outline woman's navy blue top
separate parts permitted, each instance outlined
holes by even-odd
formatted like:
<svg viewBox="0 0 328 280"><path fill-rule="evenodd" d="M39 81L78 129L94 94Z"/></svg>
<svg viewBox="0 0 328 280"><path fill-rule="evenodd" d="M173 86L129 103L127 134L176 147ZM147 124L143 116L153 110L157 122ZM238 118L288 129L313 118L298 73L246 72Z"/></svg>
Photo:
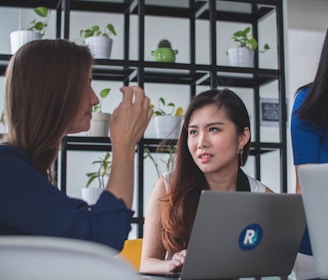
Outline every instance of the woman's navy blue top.
<svg viewBox="0 0 328 280"><path fill-rule="evenodd" d="M117 198L108 191L104 191L95 205L90 206L82 200L69 197L46 179L36 168L30 159L25 153L18 149L9 145L0 145L0 235L36 235L61 237L93 241L107 245L115 249L120 251L131 229L131 219L134 212L128 209L123 201Z"/></svg>

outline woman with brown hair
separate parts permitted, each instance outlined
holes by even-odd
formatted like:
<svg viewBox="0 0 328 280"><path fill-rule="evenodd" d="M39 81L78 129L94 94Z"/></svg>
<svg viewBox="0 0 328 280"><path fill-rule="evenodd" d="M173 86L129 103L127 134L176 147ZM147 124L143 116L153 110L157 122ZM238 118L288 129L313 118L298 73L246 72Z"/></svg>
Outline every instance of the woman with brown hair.
<svg viewBox="0 0 328 280"><path fill-rule="evenodd" d="M227 89L220 90L212 89L197 95L191 102L186 112L183 125L177 145L174 169L160 178L154 188L149 202L145 218L145 223L140 271L146 273L166 273L180 270L183 264L190 235L201 191L205 189L220 191L238 191L273 192L258 181L245 174L240 168L247 160L250 147L250 124L248 112L242 100L233 92Z"/></svg>
<svg viewBox="0 0 328 280"><path fill-rule="evenodd" d="M123 100L112 114L109 122L113 156L111 174L106 188L95 205L89 206L82 200L70 198L55 186L53 168L62 140L65 135L89 130L90 125L92 106L100 103L91 86L93 60L87 47L77 45L65 40L38 40L25 44L11 59L6 73L7 77L5 100L6 123L8 127L8 133L0 147L0 186L2 193L0 197L0 235L43 235L82 239L99 242L120 250L131 228L130 221L133 214L132 208L135 146L142 136L151 118L150 100L139 87L122 87Z"/></svg>

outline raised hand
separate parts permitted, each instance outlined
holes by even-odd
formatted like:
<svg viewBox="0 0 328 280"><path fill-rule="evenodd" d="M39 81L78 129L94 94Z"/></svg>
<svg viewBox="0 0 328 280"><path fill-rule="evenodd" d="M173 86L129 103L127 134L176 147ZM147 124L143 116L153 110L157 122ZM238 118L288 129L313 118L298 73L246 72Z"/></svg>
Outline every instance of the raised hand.
<svg viewBox="0 0 328 280"><path fill-rule="evenodd" d="M153 112L149 105L150 105L150 99L146 97L143 90L139 87L135 86L129 87L122 87L121 90L123 94L123 100L111 115L109 125L111 141L114 145L118 143L122 146L122 145L135 146L139 141L148 125L151 118Z"/></svg>

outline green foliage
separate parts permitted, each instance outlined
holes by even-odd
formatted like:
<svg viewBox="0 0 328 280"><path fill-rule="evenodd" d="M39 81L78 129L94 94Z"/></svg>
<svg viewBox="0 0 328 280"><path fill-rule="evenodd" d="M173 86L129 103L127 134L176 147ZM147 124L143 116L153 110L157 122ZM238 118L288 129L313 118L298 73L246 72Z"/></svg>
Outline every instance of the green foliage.
<svg viewBox="0 0 328 280"><path fill-rule="evenodd" d="M160 151L168 154L168 156L167 160L160 159L161 162L164 163L165 167L165 172L167 172L171 170L173 166L175 151L176 147L174 146L168 145L160 148ZM149 158L152 162L153 163L157 173L158 179L161 175L163 173L161 172L159 163L152 155L149 148L145 146L144 151L144 159Z"/></svg>
<svg viewBox="0 0 328 280"><path fill-rule="evenodd" d="M50 14L49 10L46 7L40 6L33 9L33 11L40 17L44 18L44 21L38 21L37 19L33 19L30 23L32 24L27 30L39 32L43 35L45 34L48 25L49 17L50 19Z"/></svg>
<svg viewBox="0 0 328 280"><path fill-rule="evenodd" d="M108 96L111 90L110 88L105 88L99 93L100 99L100 100L99 104L93 106L93 112L102 112L102 107L101 109L102 101L102 100Z"/></svg>
<svg viewBox="0 0 328 280"><path fill-rule="evenodd" d="M110 161L111 155L108 151L105 155L105 156L98 158L100 159L92 162L92 163L99 166L97 171L95 172L91 172L86 174L88 178L86 185L87 188L96 178L98 181L100 189L101 188L105 188L105 180L103 180L107 177L109 177L112 164L111 159Z"/></svg>
<svg viewBox="0 0 328 280"><path fill-rule="evenodd" d="M105 27L103 31L101 31L99 26L97 25L92 26L90 29L81 29L80 32L80 37L85 38L85 39L92 36L103 36L109 38L111 34L113 35L117 35L116 31L113 25L114 24L108 23Z"/></svg>
<svg viewBox="0 0 328 280"><path fill-rule="evenodd" d="M181 107L177 107L179 108L175 109L176 107L174 103L171 102L166 104L165 98L161 97L158 100L158 105L156 108L154 104L150 104L151 108L154 110L153 114L155 115L153 116L169 115L182 116L183 114L183 108ZM168 110L170 111L167 111Z"/></svg>
<svg viewBox="0 0 328 280"><path fill-rule="evenodd" d="M166 39L161 39L163 40L160 40L158 44L158 48L172 48L171 42L170 41Z"/></svg>
<svg viewBox="0 0 328 280"><path fill-rule="evenodd" d="M251 33L251 29L250 27L246 27L244 30L240 30L235 32L232 37L233 41L237 43L238 47L245 47L251 50L256 51L258 47L258 43ZM263 50L261 51L258 52L264 52L270 49L269 45L267 44L265 44Z"/></svg>

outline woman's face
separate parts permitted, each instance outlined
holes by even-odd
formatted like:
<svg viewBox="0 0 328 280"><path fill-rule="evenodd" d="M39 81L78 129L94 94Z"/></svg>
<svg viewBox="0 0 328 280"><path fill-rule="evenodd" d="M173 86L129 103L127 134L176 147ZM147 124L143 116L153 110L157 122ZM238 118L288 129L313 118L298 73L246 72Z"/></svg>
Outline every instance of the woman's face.
<svg viewBox="0 0 328 280"><path fill-rule="evenodd" d="M245 128L243 133L240 135L237 134L237 130L235 125L226 115L224 107L219 108L215 105L208 105L194 111L191 116L188 126L188 147L195 163L205 175L220 172L229 172L230 169L235 171L238 166L238 150L244 146L247 143L250 136L249 129Z"/></svg>
<svg viewBox="0 0 328 280"><path fill-rule="evenodd" d="M87 82L85 80L85 84L79 105L73 118L69 125L67 134L79 133L80 132L89 130L90 126L90 122L92 117L92 107L100 102L91 86L92 78L92 72L90 68Z"/></svg>

